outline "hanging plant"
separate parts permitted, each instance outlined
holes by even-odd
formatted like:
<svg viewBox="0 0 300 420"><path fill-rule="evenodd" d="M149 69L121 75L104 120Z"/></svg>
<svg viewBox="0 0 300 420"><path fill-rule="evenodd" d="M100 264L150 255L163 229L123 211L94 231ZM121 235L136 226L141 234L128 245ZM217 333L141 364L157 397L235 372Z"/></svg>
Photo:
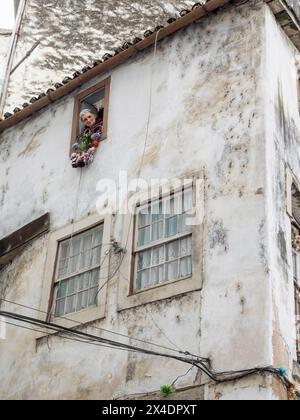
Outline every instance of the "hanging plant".
<svg viewBox="0 0 300 420"><path fill-rule="evenodd" d="M101 140L101 132L97 132L92 134L88 133L84 133L77 137L77 142L72 145L73 152L71 156L71 163L73 168L81 168L89 165L93 162L96 150L98 147Z"/></svg>

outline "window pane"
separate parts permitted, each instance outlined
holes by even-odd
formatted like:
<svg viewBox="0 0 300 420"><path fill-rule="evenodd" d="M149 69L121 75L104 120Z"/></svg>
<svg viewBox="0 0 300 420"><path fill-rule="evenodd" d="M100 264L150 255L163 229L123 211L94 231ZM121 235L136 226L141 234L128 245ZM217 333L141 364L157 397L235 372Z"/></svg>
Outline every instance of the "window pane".
<svg viewBox="0 0 300 420"><path fill-rule="evenodd" d="M92 306L97 304L98 288L94 288L89 290L88 302L88 306Z"/></svg>
<svg viewBox="0 0 300 420"><path fill-rule="evenodd" d="M192 274L192 266L191 257L186 257L188 258L181 259L180 262L180 277L188 276Z"/></svg>
<svg viewBox="0 0 300 420"><path fill-rule="evenodd" d="M158 265L162 263L164 263L165 259L165 248L164 246L160 246L153 249L152 264L153 265Z"/></svg>
<svg viewBox="0 0 300 420"><path fill-rule="evenodd" d="M89 288L90 278L90 272L86 272L78 277L78 290L84 290Z"/></svg>
<svg viewBox="0 0 300 420"><path fill-rule="evenodd" d="M93 234L93 247L97 246L102 245L103 237L103 226L101 226L96 229Z"/></svg>
<svg viewBox="0 0 300 420"><path fill-rule="evenodd" d="M137 283L137 288L140 289L147 288L149 285L150 270L148 269L149 270L144 270L139 272L138 274Z"/></svg>
<svg viewBox="0 0 300 420"><path fill-rule="evenodd" d="M138 236L138 245L141 246L148 244L150 241L150 226L147 226L149 227L139 229Z"/></svg>
<svg viewBox="0 0 300 420"><path fill-rule="evenodd" d="M71 295L73 296L68 296L66 299L66 305L65 314L72 313L76 311L76 295Z"/></svg>
<svg viewBox="0 0 300 420"><path fill-rule="evenodd" d="M183 195L184 199L183 211L187 211L192 210L193 205L192 200L192 190L190 189L185 191L184 191Z"/></svg>
<svg viewBox="0 0 300 420"><path fill-rule="evenodd" d="M160 266L155 267L151 269L151 285L153 285L164 282L164 265L160 265Z"/></svg>
<svg viewBox="0 0 300 420"><path fill-rule="evenodd" d="M61 300L57 300L56 303L55 313L55 317L59 317L63 315L64 315L65 301L65 299L59 299Z"/></svg>
<svg viewBox="0 0 300 420"><path fill-rule="evenodd" d="M151 208L147 208L149 207L142 209L138 216L138 222L139 227L143 227L149 225L151 222L151 216L150 211L151 213Z"/></svg>
<svg viewBox="0 0 300 420"><path fill-rule="evenodd" d="M171 261L175 259L178 259L179 255L179 241L174 241L167 245L167 252L166 259L167 261Z"/></svg>
<svg viewBox="0 0 300 420"><path fill-rule="evenodd" d="M173 262L168 264L166 264L166 280L173 280L178 278L178 261Z"/></svg>
<svg viewBox="0 0 300 420"><path fill-rule="evenodd" d="M59 299L65 297L67 292L67 283L69 282L65 281L63 281L59 283L58 288L57 295L57 299Z"/></svg>
<svg viewBox="0 0 300 420"><path fill-rule="evenodd" d="M99 284L99 279L100 269L96 269L91 272L91 286L98 286Z"/></svg>
<svg viewBox="0 0 300 420"><path fill-rule="evenodd" d="M92 251L92 255L93 255L91 263L90 267L91 266L93 266L100 265L101 261L101 246L96 246Z"/></svg>
<svg viewBox="0 0 300 420"><path fill-rule="evenodd" d="M165 234L166 237L170 237L176 235L177 233L177 216L175 216L168 219L166 219L166 223Z"/></svg>
<svg viewBox="0 0 300 420"><path fill-rule="evenodd" d="M71 241L70 254L72 256L78 256L80 253L81 242L81 238L80 236L78 237L74 237L69 240Z"/></svg>
<svg viewBox="0 0 300 420"><path fill-rule="evenodd" d="M147 252L142 252L138 254L138 269L139 271L149 267L151 263L151 251L145 251Z"/></svg>
<svg viewBox="0 0 300 420"><path fill-rule="evenodd" d="M154 223L152 226L152 236L151 240L154 241L156 241L163 238L163 221L161 221Z"/></svg>
<svg viewBox="0 0 300 420"><path fill-rule="evenodd" d="M87 307L88 297L88 291L83 291L85 292L80 292L78 295L77 301L77 305L76 310L79 311L86 308Z"/></svg>
<svg viewBox="0 0 300 420"><path fill-rule="evenodd" d="M67 272L68 261L66 258L65 260L61 260L59 264L58 278L61 278L66 276Z"/></svg>
<svg viewBox="0 0 300 420"><path fill-rule="evenodd" d="M159 221L159 220L163 220L164 216L163 215L163 208L162 201L155 203L151 206L152 222Z"/></svg>
<svg viewBox="0 0 300 420"><path fill-rule="evenodd" d="M186 256L188 256L192 254L192 237L190 236L186 238L180 240L180 255L181 257Z"/></svg>
<svg viewBox="0 0 300 420"><path fill-rule="evenodd" d="M68 295L72 294L78 290L78 277L75 277L69 280L68 281L68 289L67 293Z"/></svg>

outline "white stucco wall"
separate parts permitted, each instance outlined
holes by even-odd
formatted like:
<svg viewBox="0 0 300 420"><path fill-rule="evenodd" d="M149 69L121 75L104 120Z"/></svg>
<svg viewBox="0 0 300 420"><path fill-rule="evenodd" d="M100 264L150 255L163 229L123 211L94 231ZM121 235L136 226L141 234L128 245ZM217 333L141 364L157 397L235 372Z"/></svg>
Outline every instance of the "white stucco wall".
<svg viewBox="0 0 300 420"><path fill-rule="evenodd" d="M273 339L273 364L288 367L291 373L293 360L296 360L295 335L294 291L292 267L291 226L287 211L287 197L291 192L287 191L286 184L287 169L290 168L298 181L300 177L300 161L299 157L300 133L300 123L297 93L297 79L296 58L299 53L278 26L273 16L267 9L266 22L266 29L267 47L266 52L265 109L266 145L266 181L267 197L266 208L268 232L268 267L272 293Z"/></svg>
<svg viewBox="0 0 300 420"><path fill-rule="evenodd" d="M204 170L206 178L205 212L203 248L203 289L170 300L153 303L120 313L116 311L118 283L125 280L118 274L108 284L107 317L93 325L170 346L170 340L182 349L210 358L213 370L222 371L244 369L273 364L274 359L272 345L273 312L269 271L271 249L268 244L271 221L267 217L266 193L270 188L266 180L266 166L270 167L265 152L265 106L264 95L266 62L264 58L268 33L265 29L266 6L258 2L238 7L226 7L159 43L156 61L153 67L153 96L148 141L140 177L146 180L183 175L192 170ZM189 366L175 361L103 349L53 338L35 348L34 333L8 327L8 340L0 342L1 398L109 398L158 390L162 384L172 383L177 376L185 374ZM73 220L80 172L72 169L68 160L74 93L0 135L0 237L7 235L47 211L51 212L51 231L56 230ZM92 166L83 172L77 218L82 218L95 209L97 181L104 178L117 179L120 170L127 170L131 179L136 177L143 151L146 130L153 51L149 49L111 72L111 91L107 140L102 145ZM31 245L0 273L2 292L8 300L39 308L48 239L47 235ZM245 382L207 387L205 394L207 399L257 399L278 398L269 382L258 376ZM207 382L195 369L178 381L177 387ZM120 242L124 228L121 217L116 215L113 237ZM5 310L17 310L13 305L4 304ZM18 308L19 313L34 315L26 310ZM107 78L107 73L88 84ZM279 31L273 22L273 31Z"/></svg>

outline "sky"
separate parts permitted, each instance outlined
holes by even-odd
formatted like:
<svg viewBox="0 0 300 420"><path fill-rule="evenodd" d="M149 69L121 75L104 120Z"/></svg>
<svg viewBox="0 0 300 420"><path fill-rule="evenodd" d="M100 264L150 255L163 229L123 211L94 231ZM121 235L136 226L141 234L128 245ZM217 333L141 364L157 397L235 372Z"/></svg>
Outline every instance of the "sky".
<svg viewBox="0 0 300 420"><path fill-rule="evenodd" d="M14 1L12 0L0 0L0 29L12 29L14 25Z"/></svg>

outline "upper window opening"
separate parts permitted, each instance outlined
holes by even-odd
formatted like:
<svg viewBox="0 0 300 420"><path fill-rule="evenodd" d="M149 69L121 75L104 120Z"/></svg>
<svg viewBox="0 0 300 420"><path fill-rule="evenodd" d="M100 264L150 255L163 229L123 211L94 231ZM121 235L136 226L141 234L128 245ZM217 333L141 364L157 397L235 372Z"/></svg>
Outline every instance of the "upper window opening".
<svg viewBox="0 0 300 420"><path fill-rule="evenodd" d="M96 150L100 145L101 142L107 138L107 131L108 111L109 97L110 79L106 79L106 80L82 92L75 98L71 147L71 156L72 166L75 168L80 168L88 165L93 162Z"/></svg>

